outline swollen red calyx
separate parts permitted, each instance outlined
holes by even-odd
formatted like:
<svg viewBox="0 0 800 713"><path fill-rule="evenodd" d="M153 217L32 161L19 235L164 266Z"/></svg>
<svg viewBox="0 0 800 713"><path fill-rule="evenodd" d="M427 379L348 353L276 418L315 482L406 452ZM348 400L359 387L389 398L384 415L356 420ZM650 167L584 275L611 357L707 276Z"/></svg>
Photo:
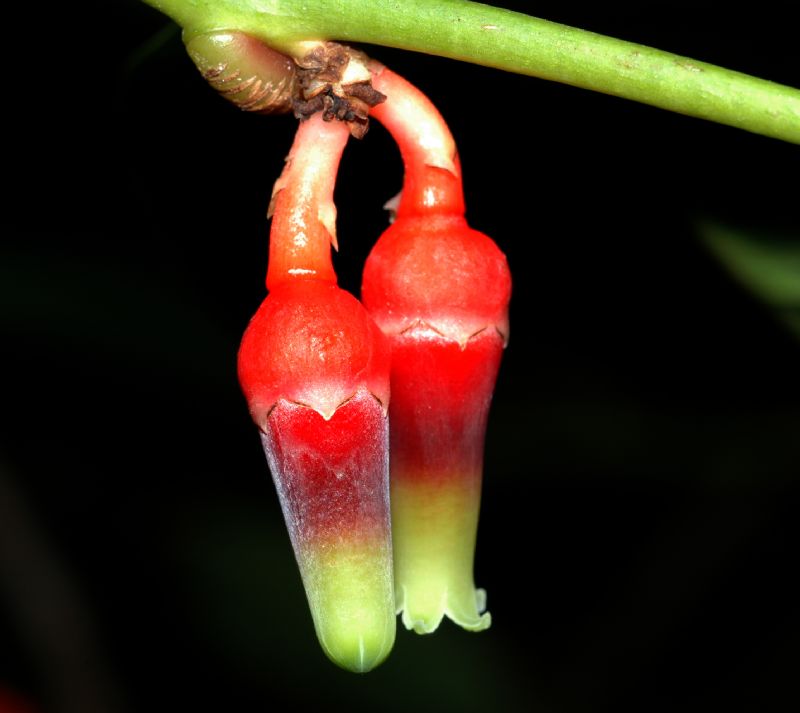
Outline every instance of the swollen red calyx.
<svg viewBox="0 0 800 713"><path fill-rule="evenodd" d="M335 238L335 210L332 199L336 170L349 133L346 125L314 117L302 123L274 194L267 296L247 327L239 352L239 379L253 419L258 425L312 613L318 638L327 655L342 667L362 673L379 664L390 653L395 635L388 469L389 350L385 338L356 298L337 287L329 249Z"/></svg>
<svg viewBox="0 0 800 713"><path fill-rule="evenodd" d="M373 87L387 96L386 102L372 109L371 114L386 126L399 145L406 172L395 221L378 240L366 262L362 286L362 301L392 344L391 459L392 518L397 606L406 627L421 633L434 632L445 615L468 630L482 630L490 625L489 613L485 613L485 592L474 587L473 562L478 520L486 422L501 355L507 339L511 279L505 257L491 239L466 225L460 166L453 139L441 116L423 94L388 69L373 67Z"/></svg>

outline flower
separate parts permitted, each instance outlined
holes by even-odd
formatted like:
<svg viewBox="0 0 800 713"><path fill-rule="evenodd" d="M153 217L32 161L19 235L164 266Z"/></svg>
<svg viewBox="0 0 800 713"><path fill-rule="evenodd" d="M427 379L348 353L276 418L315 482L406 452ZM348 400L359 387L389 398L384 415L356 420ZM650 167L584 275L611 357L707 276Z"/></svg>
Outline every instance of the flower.
<svg viewBox="0 0 800 713"><path fill-rule="evenodd" d="M489 627L491 619L485 611L485 591L474 588L473 565L479 510L484 441L488 412L501 357L507 338L511 280L505 257L491 239L466 225L459 161L453 139L441 116L423 94L386 68L374 67L373 85L388 98L370 113L387 127L399 145L405 166L405 179L394 222L377 241L366 262L362 285L362 301L392 344L390 424L392 521L397 608L406 627L425 634L435 630L445 615L466 629L477 631Z"/></svg>
<svg viewBox="0 0 800 713"><path fill-rule="evenodd" d="M343 123L326 123L317 115L301 124L285 169L275 188L267 284L270 292L250 322L242 340L238 358L239 378L253 419L258 426L322 648L333 661L346 669L363 672L379 664L390 653L395 635L388 471L389 350L385 339L359 301L337 286L330 258L330 244L334 234L335 210L332 201L333 182L349 130Z"/></svg>

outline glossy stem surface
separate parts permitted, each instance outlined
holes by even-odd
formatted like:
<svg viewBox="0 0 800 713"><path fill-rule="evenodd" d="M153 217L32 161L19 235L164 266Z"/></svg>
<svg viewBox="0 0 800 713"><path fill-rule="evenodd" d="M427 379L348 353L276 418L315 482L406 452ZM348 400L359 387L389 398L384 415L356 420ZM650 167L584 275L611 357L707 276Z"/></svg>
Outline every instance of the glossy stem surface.
<svg viewBox="0 0 800 713"><path fill-rule="evenodd" d="M336 247L336 209L332 199L338 166L349 135L346 124L337 121L325 122L318 113L300 124L284 169L273 190L273 195L267 287L271 290L285 282L300 279L312 279L336 283L330 252L332 243Z"/></svg>
<svg viewBox="0 0 800 713"><path fill-rule="evenodd" d="M465 211L460 164L454 139L440 113L425 95L410 83L386 67L372 65L373 87L387 96L386 101L373 108L370 113L388 129L399 146L405 169L403 188L397 212L397 218L435 212L461 215Z"/></svg>
<svg viewBox="0 0 800 713"><path fill-rule="evenodd" d="M230 29L243 31L286 53L295 55L304 40L336 40L368 43L419 51L556 81L620 97L800 144L800 90L675 54L507 10L464 0L331 0L265 2L261 0L145 0L177 21L188 32Z"/></svg>

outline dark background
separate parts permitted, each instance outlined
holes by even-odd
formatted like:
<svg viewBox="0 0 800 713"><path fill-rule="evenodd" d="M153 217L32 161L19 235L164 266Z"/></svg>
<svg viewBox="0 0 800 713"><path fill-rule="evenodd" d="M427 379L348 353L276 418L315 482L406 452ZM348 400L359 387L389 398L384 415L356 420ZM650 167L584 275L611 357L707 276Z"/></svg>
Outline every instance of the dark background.
<svg viewBox="0 0 800 713"><path fill-rule="evenodd" d="M475 636L448 624L424 639L400 629L392 657L375 672L359 677L334 668L319 649L261 448L236 382L235 359L241 333L264 295L269 193L291 143L294 119L244 115L206 88L165 19L147 6L128 0L38 7L23 23L6 23L5 205L0 224L0 690L15 690L44 712L320 710L615 712L619 711L796 710L800 615L796 585L800 394L798 342L766 303L740 286L698 237L701 221L800 240L797 198L798 147L586 91L437 58L375 48L370 53L419 85L446 115L461 150L471 225L492 235L508 256L514 277L511 342L500 374L489 431L475 581L488 589L493 627ZM788 4L725 5L724 14L710 3L537 3L533 11L540 16L800 86L800 63ZM401 161L378 125L344 156L337 189L340 283L357 293L363 259L387 222L381 206L401 185Z"/></svg>

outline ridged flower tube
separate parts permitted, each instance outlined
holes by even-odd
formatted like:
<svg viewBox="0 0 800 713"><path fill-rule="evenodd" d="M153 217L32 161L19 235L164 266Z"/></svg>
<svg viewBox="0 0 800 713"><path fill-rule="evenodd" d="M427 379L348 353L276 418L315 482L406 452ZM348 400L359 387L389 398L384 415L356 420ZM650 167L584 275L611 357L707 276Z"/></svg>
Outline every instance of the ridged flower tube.
<svg viewBox="0 0 800 713"><path fill-rule="evenodd" d="M284 170L274 189L267 286L270 292L246 328L238 358L239 379L252 416L257 425L279 498L319 640L327 656L343 668L364 673L379 664L390 653L395 637L395 626L388 472L389 349L387 341L359 301L337 286L330 255L332 240L335 245L335 209L332 198L336 172L349 132L345 123L325 122L317 115L301 123Z"/></svg>
<svg viewBox="0 0 800 713"><path fill-rule="evenodd" d="M405 626L419 633L433 633L445 615L465 629L479 631L489 627L491 619L485 608L485 592L474 587L473 562L479 513L484 444L488 413L502 353L507 339L511 280L505 256L490 238L466 225L460 165L452 136L440 114L420 91L386 68L374 66L372 85L388 99L370 111L398 142L406 170L394 221L378 240L365 263L361 300L392 343L391 406L391 485L396 604Z"/></svg>

